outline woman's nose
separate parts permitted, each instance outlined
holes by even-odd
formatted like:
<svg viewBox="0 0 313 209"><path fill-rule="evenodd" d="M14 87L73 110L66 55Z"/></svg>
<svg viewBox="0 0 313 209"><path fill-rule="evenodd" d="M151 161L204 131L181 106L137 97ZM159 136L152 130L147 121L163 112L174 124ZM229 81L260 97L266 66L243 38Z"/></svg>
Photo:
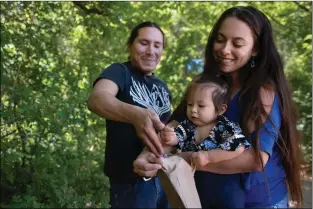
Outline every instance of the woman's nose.
<svg viewBox="0 0 313 209"><path fill-rule="evenodd" d="M222 51L223 55L225 55L230 54L231 50L231 44L227 42L225 42L225 44L223 46Z"/></svg>

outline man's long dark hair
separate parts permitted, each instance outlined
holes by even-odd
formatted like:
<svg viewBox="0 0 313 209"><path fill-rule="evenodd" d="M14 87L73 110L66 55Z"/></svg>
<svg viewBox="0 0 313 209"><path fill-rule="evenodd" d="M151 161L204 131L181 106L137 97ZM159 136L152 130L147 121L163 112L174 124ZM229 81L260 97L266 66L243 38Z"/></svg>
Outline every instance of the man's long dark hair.
<svg viewBox="0 0 313 209"><path fill-rule="evenodd" d="M146 21L147 22L143 22L134 27L133 30L132 30L127 42L128 45L132 45L134 42L139 33L139 30L143 28L150 27L158 29L162 34L163 38L163 48L165 48L165 35L163 31L159 25L160 24L158 24L154 22Z"/></svg>
<svg viewBox="0 0 313 209"><path fill-rule="evenodd" d="M245 7L244 6L233 7L225 11L220 17L212 29L207 42L205 53L205 62L203 76L220 74L217 63L214 58L213 49L214 41L216 40L219 29L224 20L229 17L235 17L248 25L254 34L255 42L255 47L257 48L258 54L255 60L255 65L252 69L249 62L239 71L239 79L242 87L239 103L240 109L245 110L241 115L240 123L244 132L248 137L248 120L254 121L255 129L257 135L256 139L251 141L258 158L262 164L264 171L264 164L261 157L259 131L263 124L262 118L269 118L261 101L259 92L262 87L274 92L278 95L279 99L281 115L281 126L278 132L278 140L277 144L279 148L282 163L285 170L288 188L291 200L297 202L297 207L301 207L303 200L301 186L300 163L301 158L300 143L300 134L296 127L298 117L291 98L291 91L284 73L282 61L277 49L274 41L272 27L270 22L266 16L260 11L253 7L249 6ZM184 98L173 114L178 115L182 114L186 106Z"/></svg>

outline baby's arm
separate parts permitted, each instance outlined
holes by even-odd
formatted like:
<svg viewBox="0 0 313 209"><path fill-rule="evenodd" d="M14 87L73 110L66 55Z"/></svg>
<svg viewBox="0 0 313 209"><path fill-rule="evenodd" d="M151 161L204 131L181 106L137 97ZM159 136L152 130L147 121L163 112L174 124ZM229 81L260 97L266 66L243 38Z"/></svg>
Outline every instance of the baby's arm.
<svg viewBox="0 0 313 209"><path fill-rule="evenodd" d="M174 120L173 120L165 126L163 130L161 130L158 134L158 136L160 139L161 140L165 155L171 153L174 148L174 147L172 146L177 145L178 141L176 135L175 131L174 133L174 128L178 126L179 124L180 123ZM177 141L176 145L175 143L175 138Z"/></svg>
<svg viewBox="0 0 313 209"><path fill-rule="evenodd" d="M242 154L245 149L245 148L243 145L239 147L234 151L227 151L219 148L206 151L204 151L194 152L191 156L191 158L192 162L198 166L204 166L208 164L209 163L216 163L222 161L229 160L237 157Z"/></svg>

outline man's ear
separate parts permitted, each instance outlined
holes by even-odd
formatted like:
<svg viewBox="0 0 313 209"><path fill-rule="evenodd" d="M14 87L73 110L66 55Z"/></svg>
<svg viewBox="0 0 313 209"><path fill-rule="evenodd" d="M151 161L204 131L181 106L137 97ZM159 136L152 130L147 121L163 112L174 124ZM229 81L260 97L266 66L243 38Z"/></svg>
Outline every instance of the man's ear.
<svg viewBox="0 0 313 209"><path fill-rule="evenodd" d="M220 115L224 114L227 109L227 105L225 104L221 104L218 109L218 115Z"/></svg>

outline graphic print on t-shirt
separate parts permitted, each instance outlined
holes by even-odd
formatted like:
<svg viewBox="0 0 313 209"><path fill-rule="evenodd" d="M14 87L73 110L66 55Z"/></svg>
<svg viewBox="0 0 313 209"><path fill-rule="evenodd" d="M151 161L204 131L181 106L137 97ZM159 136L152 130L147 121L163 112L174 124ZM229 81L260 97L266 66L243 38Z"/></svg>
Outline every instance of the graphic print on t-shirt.
<svg viewBox="0 0 313 209"><path fill-rule="evenodd" d="M131 76L132 84L130 88L130 94L132 97L133 101L147 108L152 110L158 114L160 116L165 113L169 111L170 111L170 103L169 94L165 88L161 86L156 86L154 83L151 90L151 92L145 84L141 84L140 82L136 82Z"/></svg>

